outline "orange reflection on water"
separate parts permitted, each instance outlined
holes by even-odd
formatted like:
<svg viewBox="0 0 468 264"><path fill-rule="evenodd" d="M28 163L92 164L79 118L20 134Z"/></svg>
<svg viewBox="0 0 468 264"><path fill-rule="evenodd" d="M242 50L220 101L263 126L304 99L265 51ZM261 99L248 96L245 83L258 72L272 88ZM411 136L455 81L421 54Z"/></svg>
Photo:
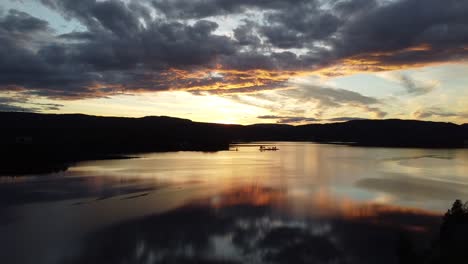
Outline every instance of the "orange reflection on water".
<svg viewBox="0 0 468 264"><path fill-rule="evenodd" d="M219 209L238 205L259 206L270 206L284 212L288 215L301 215L307 217L318 218L322 219L354 221L370 223L377 225L401 228L413 232L427 232L427 223L418 223L417 219L425 218L438 219L440 214L433 212L420 209L399 206L369 201L360 201L354 200L348 197L341 197L335 196L325 188L321 188L314 193L309 195L299 195L301 196L289 195L285 190L255 186L245 186L228 190L208 199L198 200L195 204Z"/></svg>
<svg viewBox="0 0 468 264"><path fill-rule="evenodd" d="M368 217L376 217L382 214L389 213L422 214L434 216L439 214L420 209L410 208L406 208L389 204L370 201L357 201L347 197L339 196L335 196L325 188L321 188L311 197L307 199L310 201L309 207L315 208L319 208L317 213L323 216L334 216L338 215L344 218L349 219Z"/></svg>
<svg viewBox="0 0 468 264"><path fill-rule="evenodd" d="M265 188L254 186L246 186L238 188L229 190L229 191L216 195L208 200L202 200L197 202L204 205L208 204L210 207L217 208L221 208L230 206L241 205L261 206L266 205L277 205L282 204L285 200L285 195L283 192L270 188Z"/></svg>

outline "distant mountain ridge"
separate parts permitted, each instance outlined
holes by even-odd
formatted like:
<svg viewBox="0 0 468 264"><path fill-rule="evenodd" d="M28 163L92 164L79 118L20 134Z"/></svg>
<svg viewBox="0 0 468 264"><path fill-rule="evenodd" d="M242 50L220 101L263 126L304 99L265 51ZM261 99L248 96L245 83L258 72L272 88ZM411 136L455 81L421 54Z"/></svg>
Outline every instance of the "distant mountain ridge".
<svg viewBox="0 0 468 264"><path fill-rule="evenodd" d="M16 166L24 167L24 171L28 171L27 165L32 167L44 164L61 164L78 160L108 158L135 153L162 151L210 151L227 150L232 142L265 141L312 141L317 142L344 143L352 145L393 147L458 148L466 147L468 140L468 124L459 125L451 123L391 119L385 120L355 120L337 123L301 125L297 126L277 124L231 125L196 122L186 119L163 116L151 116L139 118L119 117L103 117L78 114L40 114L34 113L0 112L0 156L6 164L13 164L11 170Z"/></svg>
<svg viewBox="0 0 468 264"><path fill-rule="evenodd" d="M103 144L116 138L128 140L130 144L137 144L143 139L147 145L171 148L169 142L160 142L162 138L175 142L204 142L209 146L211 141L226 141L230 143L234 141L274 140L300 140L324 142L346 142L361 145L380 145L400 147L463 147L468 134L468 124L459 125L451 123L413 120L391 119L379 120L363 119L332 123L299 125L275 124L231 125L200 122L195 122L187 119L164 116L148 116L139 118L127 117L107 117L78 114L46 114L11 112L0 112L0 121L3 125L0 134L3 139L12 139L19 136L32 136L35 143L53 143L61 140L80 141L90 140L97 144ZM129 151L122 148L123 153ZM120 141L115 143L124 143Z"/></svg>

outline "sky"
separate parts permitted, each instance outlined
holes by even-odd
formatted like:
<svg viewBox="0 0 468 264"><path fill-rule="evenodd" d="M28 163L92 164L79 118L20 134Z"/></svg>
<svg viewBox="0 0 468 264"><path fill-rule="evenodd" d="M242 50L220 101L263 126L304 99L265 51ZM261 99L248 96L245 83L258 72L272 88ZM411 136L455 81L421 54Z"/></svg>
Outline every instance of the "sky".
<svg viewBox="0 0 468 264"><path fill-rule="evenodd" d="M0 111L18 111L52 113L81 113L94 115L139 117L153 115L171 116L206 122L250 124L257 123L281 123L294 124L336 122L354 119L382 119L393 118L468 123L468 1L460 0L171 0L0 0Z"/></svg>

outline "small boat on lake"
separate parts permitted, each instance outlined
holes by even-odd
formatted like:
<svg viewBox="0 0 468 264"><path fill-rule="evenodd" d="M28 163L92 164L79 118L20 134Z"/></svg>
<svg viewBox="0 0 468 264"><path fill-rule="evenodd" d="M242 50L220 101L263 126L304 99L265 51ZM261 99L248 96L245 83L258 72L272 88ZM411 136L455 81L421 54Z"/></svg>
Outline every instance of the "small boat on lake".
<svg viewBox="0 0 468 264"><path fill-rule="evenodd" d="M280 149L275 146L271 147L261 146L259 148L260 151L276 151Z"/></svg>

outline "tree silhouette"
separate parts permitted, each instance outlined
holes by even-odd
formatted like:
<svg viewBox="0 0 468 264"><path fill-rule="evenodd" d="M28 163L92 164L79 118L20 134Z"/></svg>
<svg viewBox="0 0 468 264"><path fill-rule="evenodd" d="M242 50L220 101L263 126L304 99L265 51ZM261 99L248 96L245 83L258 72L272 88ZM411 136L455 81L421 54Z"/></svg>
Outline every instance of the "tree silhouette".
<svg viewBox="0 0 468 264"><path fill-rule="evenodd" d="M456 200L444 216L443 221L441 225L439 238L436 242L431 254L429 263L440 263L455 264L468 263L468 207L466 203L465 204L460 200Z"/></svg>
<svg viewBox="0 0 468 264"><path fill-rule="evenodd" d="M413 263L438 264L464 264L468 263L468 203L464 203L460 200L457 199L443 217L438 236L433 243L431 248L425 252L417 253L409 238L403 234L398 241L397 253L400 264Z"/></svg>

